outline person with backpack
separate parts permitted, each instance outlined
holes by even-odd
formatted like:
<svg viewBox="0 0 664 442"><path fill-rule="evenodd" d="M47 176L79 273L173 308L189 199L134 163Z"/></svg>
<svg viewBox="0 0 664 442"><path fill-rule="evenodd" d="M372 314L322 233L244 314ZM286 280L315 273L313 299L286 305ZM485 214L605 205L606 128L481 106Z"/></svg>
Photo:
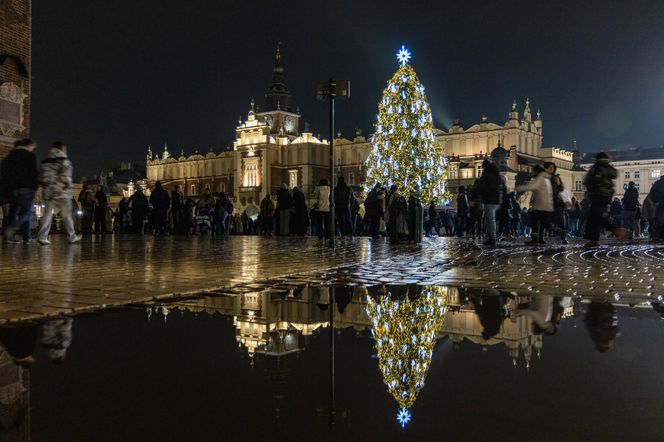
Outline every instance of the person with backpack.
<svg viewBox="0 0 664 442"><path fill-rule="evenodd" d="M168 231L167 227L168 211L171 205L171 200L168 191L163 188L160 181L156 181L154 188L150 195L149 201L152 206L152 219L155 235L165 235Z"/></svg>
<svg viewBox="0 0 664 442"><path fill-rule="evenodd" d="M59 141L53 144L46 157L40 164L40 180L43 190L42 197L45 203L44 213L42 217L38 234L38 242L43 245L51 244L48 238L51 228L54 213L59 212L63 222L70 244L79 242L83 236L76 234L72 213L72 190L73 184L72 177L73 169L71 161L67 158L67 146Z"/></svg>
<svg viewBox="0 0 664 442"><path fill-rule="evenodd" d="M599 245L600 232L602 228L612 231L618 239L624 239L627 235L626 230L617 227L608 217L607 211L612 199L614 192L614 181L617 177L616 169L610 164L611 157L606 152L601 152L596 155L596 162L587 173L584 179L584 184L588 192L590 203L590 211L587 223L586 235L589 240L585 247L595 247Z"/></svg>
<svg viewBox="0 0 664 442"><path fill-rule="evenodd" d="M24 244L31 242L31 231L30 224L35 194L38 187L38 174L37 161L34 152L36 148L36 143L30 139L25 139L16 143L14 147L0 165L0 175L3 181L3 186L11 200L9 216L10 220L4 230L5 241L11 243L17 243L14 237L16 230L21 230Z"/></svg>

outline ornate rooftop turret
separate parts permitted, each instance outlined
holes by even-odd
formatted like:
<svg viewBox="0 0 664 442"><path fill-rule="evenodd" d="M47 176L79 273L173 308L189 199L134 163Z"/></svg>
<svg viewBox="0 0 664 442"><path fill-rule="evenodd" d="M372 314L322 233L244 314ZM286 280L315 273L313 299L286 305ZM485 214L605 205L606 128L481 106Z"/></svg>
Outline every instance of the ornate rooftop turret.
<svg viewBox="0 0 664 442"><path fill-rule="evenodd" d="M526 99L526 100L523 118L524 120L529 122L532 121L531 115L530 102L529 98Z"/></svg>
<svg viewBox="0 0 664 442"><path fill-rule="evenodd" d="M509 114L509 120L518 120L519 118L519 114L517 108L517 104L516 99L514 99L511 110Z"/></svg>
<svg viewBox="0 0 664 442"><path fill-rule="evenodd" d="M169 158L170 157L170 153L168 152L167 143L165 143L164 146L164 150L162 156L162 160L165 160Z"/></svg>
<svg viewBox="0 0 664 442"><path fill-rule="evenodd" d="M283 110L284 111L290 112L290 94L285 82L283 72L283 68L281 65L281 60L280 47L281 43L279 41L275 55L275 64L273 68L271 84L265 94L266 102L265 111Z"/></svg>
<svg viewBox="0 0 664 442"><path fill-rule="evenodd" d="M147 153L147 160L149 161L153 160L153 154L151 150L151 146L149 145L148 144Z"/></svg>

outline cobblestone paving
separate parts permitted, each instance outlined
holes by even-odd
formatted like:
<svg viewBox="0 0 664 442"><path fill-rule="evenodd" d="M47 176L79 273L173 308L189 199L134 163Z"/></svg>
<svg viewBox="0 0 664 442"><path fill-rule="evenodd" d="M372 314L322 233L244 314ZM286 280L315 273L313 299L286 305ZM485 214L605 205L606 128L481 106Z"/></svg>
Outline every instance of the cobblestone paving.
<svg viewBox="0 0 664 442"><path fill-rule="evenodd" d="M391 246L383 241L372 242L366 238L340 241L334 252L315 238L283 238L233 237L223 240L199 237L189 238L109 237L88 237L79 245L70 246L60 237L54 237L52 246L26 245L3 245L0 249L1 280L0 289L0 322L36 319L45 316L83 312L102 308L203 293L229 294L269 290L285 290L306 284L337 283L347 284L410 283L486 288L492 287L511 291L568 295L576 294L606 296L637 302L664 295L664 247L645 243L613 244L593 249L582 248L581 243L564 246L531 247L516 243L506 243L495 249L485 249L467 241L438 238L426 241L422 246L406 245Z"/></svg>

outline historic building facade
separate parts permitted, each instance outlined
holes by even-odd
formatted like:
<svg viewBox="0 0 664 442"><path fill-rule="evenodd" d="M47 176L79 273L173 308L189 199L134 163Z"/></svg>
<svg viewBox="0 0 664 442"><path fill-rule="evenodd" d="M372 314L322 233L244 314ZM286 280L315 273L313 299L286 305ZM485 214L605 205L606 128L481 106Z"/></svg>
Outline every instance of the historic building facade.
<svg viewBox="0 0 664 442"><path fill-rule="evenodd" d="M305 122L303 130L299 110L293 110L290 101L290 95L284 79L280 50L277 49L271 84L265 94L265 108L259 110L252 100L246 119L237 126L232 150L219 153L210 152L203 154L197 152L187 157L183 153L177 158L171 156L166 145L162 154L155 157L149 149L147 161L147 177L150 182L160 181L168 190L179 184L187 195L200 195L207 187L214 192L221 191L231 194L240 206L259 205L262 198L268 193L273 194L285 183L290 187L299 187L307 194L313 191L319 180L329 177L329 142L314 135ZM344 174L351 184L360 184L364 179L362 168L371 148L370 143L358 132L352 141L339 138L335 144L338 172Z"/></svg>
<svg viewBox="0 0 664 442"><path fill-rule="evenodd" d="M161 181L168 190L179 184L186 195L200 195L206 188L231 194L235 199L237 207L257 206L266 194L275 192L284 184L302 189L305 194L311 194L320 179L329 177L329 142L314 135L306 123L302 129L300 110L293 111L290 94L284 80L280 50L277 49L271 84L265 94L265 108L260 110L252 100L246 119L237 126L232 150L219 153L211 152L173 157L165 145L161 155L154 156L149 148L147 162L147 177L149 182ZM457 120L449 130L436 130L436 138L444 147L448 163L448 188L453 194L461 186L469 187L481 174L484 159L490 159L497 163L506 178L509 190L513 188L520 175L529 175L533 166L548 161L556 163L567 190L572 188L583 172L578 163L578 153L555 147L542 147L542 119L539 111L533 116L530 105L527 99L521 117L515 102L504 125L493 123L483 116L480 122L464 129ZM336 174L344 177L348 184L358 186L363 185L366 177L365 163L372 148L370 140L358 129L353 139L343 138L340 132L334 139Z"/></svg>
<svg viewBox="0 0 664 442"><path fill-rule="evenodd" d="M30 120L31 54L31 0L0 0L0 158L4 157L16 140L27 137L29 133Z"/></svg>

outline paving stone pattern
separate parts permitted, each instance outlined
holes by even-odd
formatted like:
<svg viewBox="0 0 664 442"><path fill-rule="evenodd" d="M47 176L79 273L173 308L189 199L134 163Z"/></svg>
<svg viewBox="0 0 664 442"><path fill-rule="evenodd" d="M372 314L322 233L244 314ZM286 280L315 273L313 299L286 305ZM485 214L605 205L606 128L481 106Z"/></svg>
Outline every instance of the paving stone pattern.
<svg viewBox="0 0 664 442"><path fill-rule="evenodd" d="M628 302L641 302L664 295L664 247L644 243L612 244L588 250L579 243L563 246L531 247L517 242L501 244L497 249L486 249L468 241L446 238L427 239L423 245L391 245L383 240L373 242L367 238L341 239L334 251L316 238L271 238L244 236L217 239L202 237L86 237L80 245L67 245L63 237L54 236L52 246L26 245L3 245L0 249L1 280L0 289L0 322L37 319L47 316L77 313L111 307L198 294L233 294L264 290L279 291L304 285L335 284L403 284L450 285L473 288L495 288L519 292L610 297Z"/></svg>

